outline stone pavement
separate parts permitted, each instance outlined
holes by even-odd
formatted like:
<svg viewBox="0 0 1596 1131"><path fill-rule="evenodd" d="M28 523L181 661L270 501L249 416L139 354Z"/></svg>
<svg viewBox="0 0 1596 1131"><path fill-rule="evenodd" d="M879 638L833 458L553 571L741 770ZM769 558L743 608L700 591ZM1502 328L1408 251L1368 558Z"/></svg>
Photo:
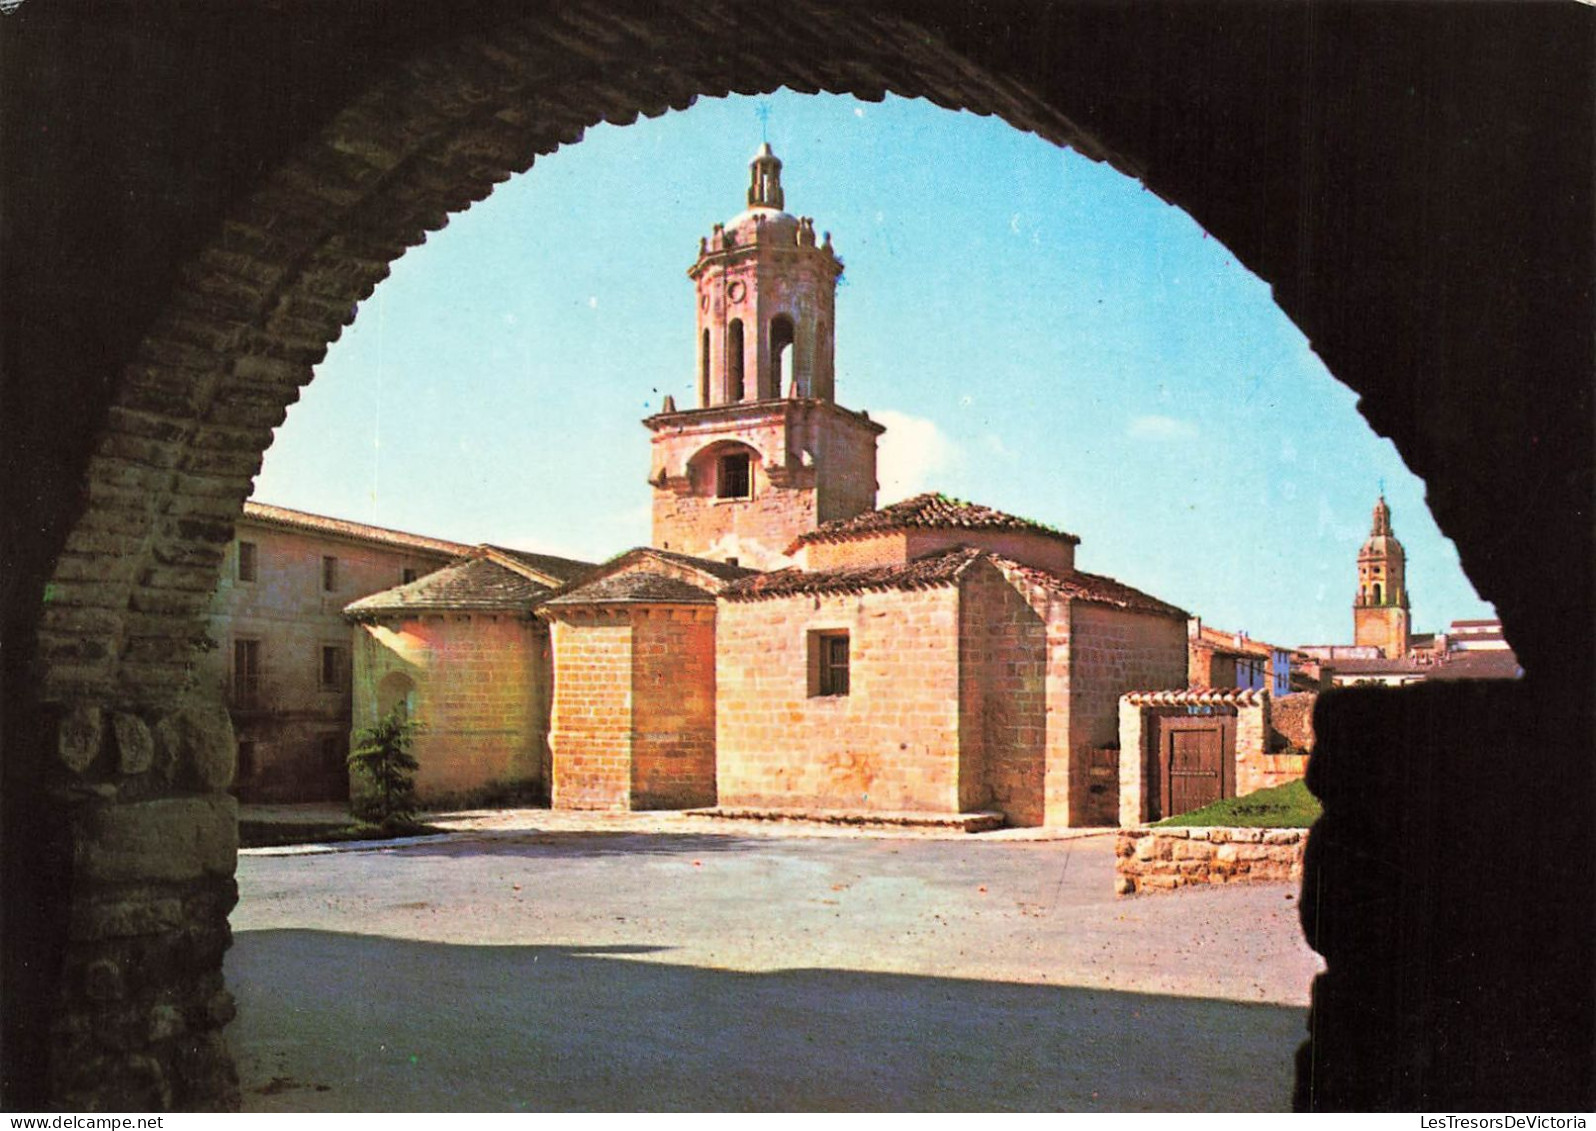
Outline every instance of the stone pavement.
<svg viewBox="0 0 1596 1131"><path fill-rule="evenodd" d="M871 832L649 814L581 815L531 811L450 817L459 834L407 846L300 856L243 855L228 977L240 1009L229 1035L243 1074L246 1110L1285 1110L1315 957L1302 940L1290 885L1184 891L1153 899L1112 896L1113 838L1097 836L1052 840L928 831Z"/></svg>

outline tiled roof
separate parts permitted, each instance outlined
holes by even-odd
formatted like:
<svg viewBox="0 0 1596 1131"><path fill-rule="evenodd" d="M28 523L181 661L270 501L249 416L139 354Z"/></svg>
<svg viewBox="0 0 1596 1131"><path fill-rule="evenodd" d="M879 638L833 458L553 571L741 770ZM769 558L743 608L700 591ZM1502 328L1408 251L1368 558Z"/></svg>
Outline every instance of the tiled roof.
<svg viewBox="0 0 1596 1131"><path fill-rule="evenodd" d="M473 548L464 544L329 517L258 502L246 501L243 507L243 519L268 525L377 543L390 546L453 557L464 556Z"/></svg>
<svg viewBox="0 0 1596 1131"><path fill-rule="evenodd" d="M1324 662L1323 667L1334 674L1351 676L1364 675L1429 675L1438 665L1426 657L1422 659L1411 656L1399 658L1340 658Z"/></svg>
<svg viewBox="0 0 1596 1131"><path fill-rule="evenodd" d="M1439 663L1435 665L1428 678L1441 681L1485 679L1515 679L1522 676L1522 669L1513 653L1506 650L1489 650L1485 651L1467 651L1450 653Z"/></svg>
<svg viewBox="0 0 1596 1131"><path fill-rule="evenodd" d="M749 576L760 571L722 561L718 561L651 547L645 547L636 552L684 565L712 575L725 581L732 581Z"/></svg>
<svg viewBox="0 0 1596 1131"><path fill-rule="evenodd" d="M973 563L985 555L978 549L962 547L926 556L907 563L845 570L813 571L792 568L755 575L730 583L721 592L721 598L731 601L747 601L812 593L860 592L869 590L918 589L954 584Z"/></svg>
<svg viewBox="0 0 1596 1131"><path fill-rule="evenodd" d="M411 612L469 610L530 611L551 589L540 584L484 556L474 556L445 567L410 583L372 594L345 607L344 616L357 621Z"/></svg>
<svg viewBox="0 0 1596 1131"><path fill-rule="evenodd" d="M714 605L715 595L707 590L667 575L646 571L629 571L610 575L566 591L544 603L548 606L574 606L594 604L633 603L688 604Z"/></svg>
<svg viewBox="0 0 1596 1131"><path fill-rule="evenodd" d="M1238 643L1236 634L1202 625L1199 640L1194 642L1223 654L1259 657L1267 659L1271 658L1276 646L1243 636Z"/></svg>
<svg viewBox="0 0 1596 1131"><path fill-rule="evenodd" d="M501 563L513 569L522 568L549 579L556 584L568 584L590 574L599 567L595 563L528 551L507 548L485 543L480 549L491 556L498 556L506 560Z"/></svg>
<svg viewBox="0 0 1596 1131"><path fill-rule="evenodd" d="M797 537L788 549L789 554L807 543L844 541L889 532L912 529L945 529L1000 530L1036 533L1078 545L1078 537L1032 521L982 506L953 499L937 493L925 493L881 509L866 512L853 518L832 521Z"/></svg>
<svg viewBox="0 0 1596 1131"><path fill-rule="evenodd" d="M1131 611L1146 612L1186 620L1189 614L1184 610L1109 577L1076 570L1068 573L1060 573L1022 564L994 555L994 559L1006 573L1022 575L1029 582L1074 600L1107 605Z"/></svg>
<svg viewBox="0 0 1596 1131"><path fill-rule="evenodd" d="M1133 691L1125 693L1121 698L1131 705L1144 706L1196 706L1219 705L1254 706L1262 702L1268 693L1261 689L1240 689L1188 688L1156 691Z"/></svg>

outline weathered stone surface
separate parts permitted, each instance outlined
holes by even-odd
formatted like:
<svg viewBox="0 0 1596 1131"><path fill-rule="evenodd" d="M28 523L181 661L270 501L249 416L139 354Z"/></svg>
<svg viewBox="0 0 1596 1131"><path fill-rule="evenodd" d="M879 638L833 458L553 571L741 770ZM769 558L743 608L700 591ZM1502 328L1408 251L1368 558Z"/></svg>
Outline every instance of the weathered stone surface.
<svg viewBox="0 0 1596 1131"><path fill-rule="evenodd" d="M1116 851L1115 894L1124 895L1146 890L1167 890L1185 885L1237 882L1300 882L1308 831L1299 829L1273 830L1234 828L1138 828L1121 830Z"/></svg>
<svg viewBox="0 0 1596 1131"><path fill-rule="evenodd" d="M180 1010L169 1004L156 1005L150 1012L148 1019L148 1038L152 1043L170 1038L186 1031L187 1024Z"/></svg>
<svg viewBox="0 0 1596 1131"><path fill-rule="evenodd" d="M237 747L231 721L224 706L219 702L191 701L163 719L156 728L156 742L167 755L179 778L206 790L224 790L232 781L236 766Z"/></svg>
<svg viewBox="0 0 1596 1131"><path fill-rule="evenodd" d="M205 875L230 876L235 869L237 846L237 803L232 797L218 795L204 798L175 798L93 807L77 818L75 860L79 875L93 882L178 881L197 879Z"/></svg>
<svg viewBox="0 0 1596 1131"><path fill-rule="evenodd" d="M175 896L157 897L142 896L105 902L82 903L74 907L70 931L73 940L84 941L149 934L179 929L184 921L184 902Z"/></svg>
<svg viewBox="0 0 1596 1131"><path fill-rule="evenodd" d="M136 715L128 713L117 713L113 720L113 730L118 753L118 767L121 773L130 775L144 773L151 767L154 755L154 739L144 721Z"/></svg>
<svg viewBox="0 0 1596 1131"><path fill-rule="evenodd" d="M100 959L89 964L84 970L84 992L87 997L96 1001L112 1001L124 997L125 989L123 973L120 966L112 959Z"/></svg>
<svg viewBox="0 0 1596 1131"><path fill-rule="evenodd" d="M60 761L75 773L83 773L99 754L103 733L103 717L100 708L88 705L80 705L75 707L64 716L58 728L57 752Z"/></svg>

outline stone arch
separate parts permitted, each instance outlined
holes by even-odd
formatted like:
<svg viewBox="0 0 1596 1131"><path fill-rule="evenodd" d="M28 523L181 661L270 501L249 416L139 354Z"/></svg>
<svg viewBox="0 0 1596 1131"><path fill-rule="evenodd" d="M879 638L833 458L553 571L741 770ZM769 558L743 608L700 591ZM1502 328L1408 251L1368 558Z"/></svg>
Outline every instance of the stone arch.
<svg viewBox="0 0 1596 1131"><path fill-rule="evenodd" d="M1350 103L1324 94L1357 86L1366 41L1395 54L1391 75L1465 88L1425 54L1426 13L1393 15L1397 34L1307 6L1228 16L1031 5L989 25L984 11L934 4L910 18L888 2L848 5L798 0L770 12L682 3L573 5L539 17L508 16L488 2L422 30L440 43L409 39L355 68L369 83L357 94L333 94L328 121L224 213L160 298L158 313L95 408L104 421L80 479L83 501L50 568L42 609L9 623L36 625L29 734L52 755L45 785L68 810L73 844L57 928L66 946L52 1068L44 1094L66 1106L187 1107L228 1100L227 1057L218 1032L231 1009L218 979L231 886L224 789L235 753L224 713L186 694L187 662L224 549L269 436L325 351L399 254L506 178L599 121L625 122L709 95L787 87L878 97L888 91L990 114L1113 165L1185 208L1263 278L1339 378L1366 396L1362 411L1427 481L1438 524L1457 539L1468 574L1502 612L1527 669L1556 668L1566 608L1546 594L1590 591L1587 543L1527 560L1512 551L1525 506L1515 487L1539 480L1534 510L1577 510L1590 501L1589 398L1548 411L1531 396L1470 411L1449 387L1493 389L1506 354L1490 340L1491 310L1512 321L1509 340L1567 320L1568 273L1537 268L1567 262L1558 221L1589 212L1579 191L1530 222L1504 217L1500 193L1533 197L1536 170L1492 165L1501 189L1451 230L1457 241L1419 248L1374 205L1354 212L1341 202L1396 197L1392 215L1416 220L1430 198L1401 192L1405 176L1468 202L1457 183L1478 184L1467 158L1423 142L1426 125L1392 88ZM123 885L156 877L154 895L188 901L185 921L150 933L152 953L168 934L197 940L180 966L140 962L138 946L104 930ZM187 1037L106 1038L105 1018L166 998L178 1003ZM1501 288L1453 289L1449 305L1416 300L1490 261L1531 265ZM1450 17L1450 41L1492 45L1516 33L1490 9ZM1289 92L1285 127L1251 118L1225 84ZM1355 165L1359 190L1335 155L1360 128L1406 141ZM128 849L164 834L191 846L177 871ZM1544 360L1553 382L1588 373L1588 342ZM1470 469L1505 467L1525 455L1528 467L1493 481ZM1526 278L1554 298L1535 303L1513 289ZM1548 43L1580 39L1542 15ZM1380 283L1360 279L1360 255L1381 263ZM1448 410L1433 421L1412 411L1426 397ZM1198 68L1218 68L1219 80L1192 81ZM1549 453L1580 453L1567 469ZM121 782L150 780L124 797Z"/></svg>

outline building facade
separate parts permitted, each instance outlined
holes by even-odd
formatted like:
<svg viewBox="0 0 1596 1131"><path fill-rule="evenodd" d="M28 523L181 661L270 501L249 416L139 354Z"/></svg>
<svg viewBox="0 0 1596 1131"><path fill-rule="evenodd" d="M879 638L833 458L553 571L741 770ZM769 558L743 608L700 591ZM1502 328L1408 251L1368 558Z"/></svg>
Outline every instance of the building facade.
<svg viewBox="0 0 1596 1131"><path fill-rule="evenodd" d="M216 646L201 658L200 677L223 687L238 741L238 765L234 788L241 800L264 802L342 800L348 796L347 759L351 721L351 640L341 610L353 599L416 580L470 550L462 544L250 502L236 526L213 601L207 634Z"/></svg>

